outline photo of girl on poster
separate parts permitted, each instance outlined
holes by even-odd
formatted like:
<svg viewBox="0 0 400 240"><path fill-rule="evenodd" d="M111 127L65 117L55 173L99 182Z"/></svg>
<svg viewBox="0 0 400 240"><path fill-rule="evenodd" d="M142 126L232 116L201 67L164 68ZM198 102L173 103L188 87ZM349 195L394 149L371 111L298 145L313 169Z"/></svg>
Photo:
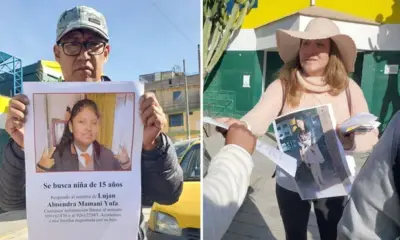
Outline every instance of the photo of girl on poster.
<svg viewBox="0 0 400 240"><path fill-rule="evenodd" d="M300 155L303 162L310 169L315 182L321 190L323 189L324 181L321 171L321 165L324 161L324 158L319 148L314 134L308 129L306 129L305 124L303 120L295 120L299 130L298 135L298 140L300 151Z"/></svg>
<svg viewBox="0 0 400 240"><path fill-rule="evenodd" d="M112 151L101 144L96 140L98 136L100 128L100 113L96 104L93 100L87 99L83 99L76 102L70 111L68 120L65 125L63 134L59 143L50 151L44 151L42 156L36 167L37 172L58 172L81 171L117 171L130 170L132 164L126 148L121 145L119 154L115 155Z"/></svg>

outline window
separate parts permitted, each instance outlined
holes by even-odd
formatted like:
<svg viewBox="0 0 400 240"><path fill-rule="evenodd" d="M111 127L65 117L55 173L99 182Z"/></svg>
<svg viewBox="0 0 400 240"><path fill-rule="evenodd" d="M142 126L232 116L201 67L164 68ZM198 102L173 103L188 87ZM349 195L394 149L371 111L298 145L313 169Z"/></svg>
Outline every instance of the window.
<svg viewBox="0 0 400 240"><path fill-rule="evenodd" d="M169 126L172 127L176 127L183 126L183 115L182 113L180 114L175 114L169 115Z"/></svg>
<svg viewBox="0 0 400 240"><path fill-rule="evenodd" d="M180 100L181 98L181 91L174 91L173 94L173 101Z"/></svg>
<svg viewBox="0 0 400 240"><path fill-rule="evenodd" d="M176 144L175 147L178 158L182 158L184 153L185 153L185 150L189 147L190 143L191 142L186 142L182 144Z"/></svg>
<svg viewBox="0 0 400 240"><path fill-rule="evenodd" d="M180 164L184 174L184 180L199 180L200 176L200 144L194 144L190 149L184 156Z"/></svg>

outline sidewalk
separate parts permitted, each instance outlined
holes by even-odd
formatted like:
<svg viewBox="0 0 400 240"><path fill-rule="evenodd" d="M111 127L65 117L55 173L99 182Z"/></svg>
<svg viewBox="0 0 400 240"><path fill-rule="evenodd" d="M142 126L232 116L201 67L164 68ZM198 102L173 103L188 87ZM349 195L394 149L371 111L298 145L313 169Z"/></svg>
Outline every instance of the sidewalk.
<svg viewBox="0 0 400 240"><path fill-rule="evenodd" d="M285 234L277 203L275 193L275 179L271 178L276 166L269 160L256 151L253 156L253 160L255 164L254 169L252 173L249 191L244 203L236 215L223 239L224 240L235 240L272 239L285 240ZM211 156L214 156L223 145L224 141L222 137L218 134L213 134L210 138L206 138L206 146ZM308 239L320 239L317 226L315 214L312 209L308 224ZM363 164L366 158L367 154L364 154L355 156L357 167L357 172ZM263 138L262 140L276 147L276 145L273 141L267 138Z"/></svg>

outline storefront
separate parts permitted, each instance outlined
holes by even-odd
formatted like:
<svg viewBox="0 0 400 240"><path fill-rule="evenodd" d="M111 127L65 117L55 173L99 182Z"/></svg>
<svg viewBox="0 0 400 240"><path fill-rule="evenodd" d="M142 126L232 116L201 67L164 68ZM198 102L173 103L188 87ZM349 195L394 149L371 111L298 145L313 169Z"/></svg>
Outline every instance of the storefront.
<svg viewBox="0 0 400 240"><path fill-rule="evenodd" d="M393 9L389 12L386 10L385 14L368 12L350 14L321 7L318 4L327 4L327 1L318 1L316 6L306 7L292 14L281 13L284 17L275 20L262 18L261 10L256 9L248 15L243 27L231 43L211 76L213 80L204 95L204 114L212 117L219 116L230 116L239 118L254 106L267 86L276 79L276 75L282 64L276 49L275 33L277 29L304 30L310 20L316 17L323 17L332 19L338 26L342 33L350 35L356 43L358 54L355 71L352 75L353 79L361 86L368 103L371 112L378 116L384 128L395 112L400 109L399 82L398 67L400 63L400 45L397 40L400 36L400 25L392 22L400 22L400 10L396 5L390 5L390 1L383 1L388 3L386 8ZM375 13L376 19L370 20ZM258 24L255 16L260 17ZM334 9L341 9L337 5ZM375 9L378 13L381 9ZM259 2L259 7L263 7Z"/></svg>

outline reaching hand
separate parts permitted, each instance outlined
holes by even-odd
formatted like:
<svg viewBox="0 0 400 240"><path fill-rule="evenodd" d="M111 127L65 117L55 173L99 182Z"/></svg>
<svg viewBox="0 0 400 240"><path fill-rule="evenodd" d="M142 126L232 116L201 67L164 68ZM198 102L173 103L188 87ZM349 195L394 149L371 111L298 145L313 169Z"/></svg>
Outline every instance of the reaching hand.
<svg viewBox="0 0 400 240"><path fill-rule="evenodd" d="M156 140L159 136L163 129L166 124L166 118L162 108L159 104L154 93L150 92L151 93L146 93L141 97L140 102L140 107L142 123L144 124L143 141L143 149L148 150L153 149L156 145Z"/></svg>
<svg viewBox="0 0 400 240"><path fill-rule="evenodd" d="M228 126L228 129L231 125L235 124L242 125L247 127L245 123L245 122L239 120L234 118L216 118L215 120ZM216 130L221 133L225 138L226 136L227 130L219 127L216 127Z"/></svg>
<svg viewBox="0 0 400 240"><path fill-rule="evenodd" d="M27 106L29 102L28 98L24 95L21 94L13 97L10 101L9 106L9 110L7 116L5 127L6 131L11 137L14 141L16 143L22 148L24 147L24 125L26 121L27 110Z"/></svg>
<svg viewBox="0 0 400 240"><path fill-rule="evenodd" d="M234 144L239 146L241 147L251 154L253 154L253 153L255 149L257 138L243 125L241 125L234 123L229 128L226 135L226 139L225 143L226 145L230 144Z"/></svg>

